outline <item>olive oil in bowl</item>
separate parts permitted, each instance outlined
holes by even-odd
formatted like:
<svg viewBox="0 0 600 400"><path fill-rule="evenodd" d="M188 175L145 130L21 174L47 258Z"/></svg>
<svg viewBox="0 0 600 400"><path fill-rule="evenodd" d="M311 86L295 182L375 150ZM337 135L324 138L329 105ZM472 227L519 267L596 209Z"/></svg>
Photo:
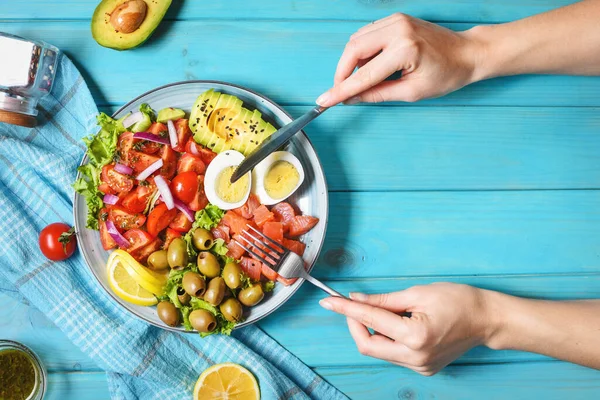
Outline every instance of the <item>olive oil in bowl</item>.
<svg viewBox="0 0 600 400"><path fill-rule="evenodd" d="M5 400L39 400L43 398L46 387L46 372L38 357L30 349L19 343L7 340L0 340L0 399Z"/></svg>

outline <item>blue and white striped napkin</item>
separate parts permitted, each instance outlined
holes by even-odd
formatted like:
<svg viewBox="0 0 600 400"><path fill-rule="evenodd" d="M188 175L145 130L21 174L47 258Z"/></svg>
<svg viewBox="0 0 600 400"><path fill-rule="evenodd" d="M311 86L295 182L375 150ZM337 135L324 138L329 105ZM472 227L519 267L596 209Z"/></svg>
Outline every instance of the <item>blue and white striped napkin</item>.
<svg viewBox="0 0 600 400"><path fill-rule="evenodd" d="M235 332L233 338L213 335L202 340L199 336L174 333L159 329L133 317L117 305L98 285L79 254L64 262L50 262L38 250L38 236L41 229L49 223L60 221L72 224L72 183L84 151L81 138L95 131L95 117L98 111L84 80L71 61L63 54L52 93L41 101L38 128L23 128L0 123L0 237L4 244L0 249L0 286L14 287L51 320L79 347L107 372L110 392L115 399L191 399L191 391L200 373L212 364L229 361L246 366L258 378L263 399L343 399L347 398L258 328L251 326Z"/></svg>

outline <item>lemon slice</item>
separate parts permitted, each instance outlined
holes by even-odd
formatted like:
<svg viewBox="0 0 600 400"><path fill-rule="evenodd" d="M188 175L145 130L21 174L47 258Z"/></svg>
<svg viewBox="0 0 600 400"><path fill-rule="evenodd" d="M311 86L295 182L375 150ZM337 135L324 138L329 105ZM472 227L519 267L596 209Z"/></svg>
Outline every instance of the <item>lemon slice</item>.
<svg viewBox="0 0 600 400"><path fill-rule="evenodd" d="M260 400L260 392L258 384L253 374L240 365L232 363L224 363L214 365L204 371L200 376L194 388L194 400Z"/></svg>
<svg viewBox="0 0 600 400"><path fill-rule="evenodd" d="M155 305L158 301L154 294L140 286L136 281L129 273L122 263L117 261L108 264L107 268L109 284L114 293L124 300L131 303L142 306L150 306Z"/></svg>
<svg viewBox="0 0 600 400"><path fill-rule="evenodd" d="M111 268L112 264L121 264L121 267L125 269L138 285L156 295L160 296L164 294L164 287L167 281L167 275L157 273L148 269L139 263L127 252L120 250L115 250L109 257L107 264L107 268Z"/></svg>

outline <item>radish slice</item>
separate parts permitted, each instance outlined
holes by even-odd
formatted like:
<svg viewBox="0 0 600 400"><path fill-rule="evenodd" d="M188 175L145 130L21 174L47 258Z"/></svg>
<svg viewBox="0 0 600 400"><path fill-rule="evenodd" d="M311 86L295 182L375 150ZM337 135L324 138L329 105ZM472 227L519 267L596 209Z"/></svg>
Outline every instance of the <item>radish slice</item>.
<svg viewBox="0 0 600 400"><path fill-rule="evenodd" d="M175 207L184 213L188 219L193 223L195 219L193 211L188 208L184 203L177 199L175 199L174 202Z"/></svg>
<svg viewBox="0 0 600 400"><path fill-rule="evenodd" d="M169 210L175 208L174 199L167 183L163 177L159 175L154 178L154 181L160 194L162 199L166 205Z"/></svg>
<svg viewBox="0 0 600 400"><path fill-rule="evenodd" d="M143 120L144 116L143 112L137 111L139 112L135 112L124 119L122 123L124 127L124 128L128 128L133 125L142 120Z"/></svg>
<svg viewBox="0 0 600 400"><path fill-rule="evenodd" d="M106 223L107 231L113 239L117 244L120 247L125 249L130 247L130 243L119 232L113 222L107 219Z"/></svg>
<svg viewBox="0 0 600 400"><path fill-rule="evenodd" d="M158 136L149 132L139 132L134 134L133 138L136 139L140 139L149 141L161 144L169 145L170 144L169 139Z"/></svg>
<svg viewBox="0 0 600 400"><path fill-rule="evenodd" d="M175 147L178 146L178 141L176 129L172 120L168 120L170 121L167 121L167 125L170 139L171 147Z"/></svg>
<svg viewBox="0 0 600 400"><path fill-rule="evenodd" d="M125 165L117 163L114 168L115 171L121 173L121 174L130 175L133 173L133 169Z"/></svg>
<svg viewBox="0 0 600 400"><path fill-rule="evenodd" d="M111 194L105 194L105 195L103 198L103 203L110 205L114 205L118 202L119 198L118 196Z"/></svg>
<svg viewBox="0 0 600 400"><path fill-rule="evenodd" d="M137 180L142 181L148 178L151 174L160 169L163 165L163 161L164 160L160 159L159 160L155 162L148 167L143 171L136 177Z"/></svg>

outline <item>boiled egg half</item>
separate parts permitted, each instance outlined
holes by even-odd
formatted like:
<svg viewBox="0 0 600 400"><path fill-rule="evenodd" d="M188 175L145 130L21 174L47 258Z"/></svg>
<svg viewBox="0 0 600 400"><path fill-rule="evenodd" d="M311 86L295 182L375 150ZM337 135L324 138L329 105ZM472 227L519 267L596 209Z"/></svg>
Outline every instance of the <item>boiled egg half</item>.
<svg viewBox="0 0 600 400"><path fill-rule="evenodd" d="M205 176L204 187L207 198L209 202L217 206L223 210L228 210L240 207L245 204L249 196L251 189L251 171L232 184L230 178L237 167L244 159L244 155L238 151L228 150L218 154L208 166Z"/></svg>
<svg viewBox="0 0 600 400"><path fill-rule="evenodd" d="M301 163L293 154L286 151L278 151L271 154L258 164L252 172L253 181L252 186L253 193L256 194L262 204L267 205L272 205L281 202L293 194L300 186L304 179L304 172Z"/></svg>

